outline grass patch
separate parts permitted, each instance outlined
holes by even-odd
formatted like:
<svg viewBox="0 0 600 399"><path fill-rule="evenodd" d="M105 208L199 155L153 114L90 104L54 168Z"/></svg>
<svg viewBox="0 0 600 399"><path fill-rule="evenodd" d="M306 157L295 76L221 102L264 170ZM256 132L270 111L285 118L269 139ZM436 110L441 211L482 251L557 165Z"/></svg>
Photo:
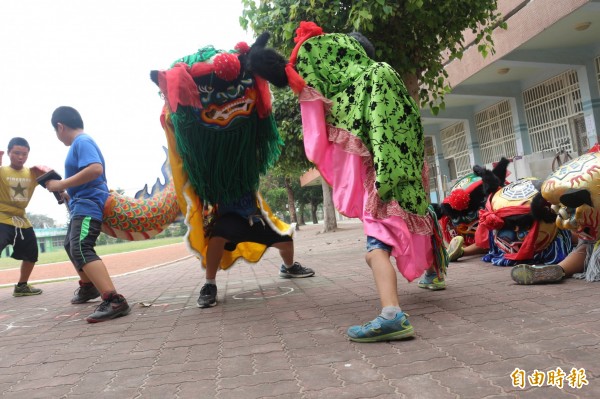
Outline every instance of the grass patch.
<svg viewBox="0 0 600 399"><path fill-rule="evenodd" d="M100 256L104 255L127 252L151 248L183 242L183 237L168 237L166 238L162 238L138 241L130 241L121 243L97 246L96 247L96 251ZM52 263L69 261L69 258L64 250L56 250L58 251L47 252L39 254L37 265ZM4 250L0 259L0 270L19 268L21 263L20 261L7 257Z"/></svg>

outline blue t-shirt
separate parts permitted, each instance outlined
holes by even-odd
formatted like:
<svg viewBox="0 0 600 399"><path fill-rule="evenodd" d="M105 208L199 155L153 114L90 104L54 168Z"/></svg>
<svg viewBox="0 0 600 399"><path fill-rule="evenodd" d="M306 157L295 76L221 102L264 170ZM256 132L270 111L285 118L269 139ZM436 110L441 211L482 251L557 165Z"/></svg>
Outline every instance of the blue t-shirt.
<svg viewBox="0 0 600 399"><path fill-rule="evenodd" d="M102 222L104 204L108 198L109 194L105 172L105 162L99 147L89 135L84 133L77 136L70 146L65 162L65 178L69 178L91 164L98 163L102 165L104 171L102 175L95 179L82 185L68 188L67 192L71 198L69 204L70 212L71 216L89 216Z"/></svg>
<svg viewBox="0 0 600 399"><path fill-rule="evenodd" d="M248 218L251 216L259 215L260 213L256 203L256 196L252 193L246 193L242 198L229 204L218 204L218 214L223 215L230 213L234 213L239 215L244 218Z"/></svg>

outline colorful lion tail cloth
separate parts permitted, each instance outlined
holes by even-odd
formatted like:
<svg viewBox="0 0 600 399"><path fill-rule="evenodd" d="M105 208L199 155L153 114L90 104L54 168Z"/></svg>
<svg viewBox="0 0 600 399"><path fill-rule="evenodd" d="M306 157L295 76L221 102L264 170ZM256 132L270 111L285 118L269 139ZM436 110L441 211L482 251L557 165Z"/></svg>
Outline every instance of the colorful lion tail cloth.
<svg viewBox="0 0 600 399"><path fill-rule="evenodd" d="M168 157L162 167L162 172L166 183L162 184L158 178L149 194L147 185L141 190L137 192L133 198L111 191L110 195L105 204L103 218L102 231L113 237L128 240L143 240L151 238L161 232L177 218L180 212L176 196L173 180L169 166L168 165Z"/></svg>

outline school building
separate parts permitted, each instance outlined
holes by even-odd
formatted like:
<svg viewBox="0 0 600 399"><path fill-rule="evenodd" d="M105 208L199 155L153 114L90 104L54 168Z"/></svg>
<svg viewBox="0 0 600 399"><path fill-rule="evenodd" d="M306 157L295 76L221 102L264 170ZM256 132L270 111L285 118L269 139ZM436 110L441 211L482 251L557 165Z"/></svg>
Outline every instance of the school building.
<svg viewBox="0 0 600 399"><path fill-rule="evenodd" d="M505 30L498 28L494 31L495 54L483 58L475 46L469 47L461 60L450 61L446 66L452 91L445 99L445 109L434 115L427 109L421 110L426 138L426 155L430 170L431 200L435 202L441 200L456 180L471 172L474 165L485 165L489 168L503 156L513 160L509 168L511 174L507 180L531 176L543 179L551 172L552 160L560 150L567 151L574 157L585 152L598 141L597 128L600 118L600 0L499 0L499 9L509 27ZM466 44L473 38L469 31L465 36Z"/></svg>

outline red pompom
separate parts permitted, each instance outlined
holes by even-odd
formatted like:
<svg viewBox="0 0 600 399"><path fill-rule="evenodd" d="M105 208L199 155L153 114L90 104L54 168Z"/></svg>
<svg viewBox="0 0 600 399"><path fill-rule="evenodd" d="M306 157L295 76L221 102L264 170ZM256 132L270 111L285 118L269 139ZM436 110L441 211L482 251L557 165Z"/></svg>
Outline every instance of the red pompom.
<svg viewBox="0 0 600 399"><path fill-rule="evenodd" d="M296 36L294 39L294 43L302 42L314 36L321 35L323 34L323 29L313 22L311 21L301 21L298 28L296 30Z"/></svg>
<svg viewBox="0 0 600 399"><path fill-rule="evenodd" d="M241 54L246 54L248 53L250 49L249 45L245 42L240 42L236 44L234 48L236 50Z"/></svg>
<svg viewBox="0 0 600 399"><path fill-rule="evenodd" d="M598 143L596 143L593 147L588 150L588 153L600 152L600 144Z"/></svg>
<svg viewBox="0 0 600 399"><path fill-rule="evenodd" d="M470 200L470 194L463 189L456 189L450 192L450 196L443 201L449 203L452 208L458 211L462 211L468 208Z"/></svg>
<svg viewBox="0 0 600 399"><path fill-rule="evenodd" d="M215 74L221 79L228 81L232 81L239 75L240 71L240 63L238 58L236 55L229 53L222 53L215 56L213 60L213 64L215 69Z"/></svg>

